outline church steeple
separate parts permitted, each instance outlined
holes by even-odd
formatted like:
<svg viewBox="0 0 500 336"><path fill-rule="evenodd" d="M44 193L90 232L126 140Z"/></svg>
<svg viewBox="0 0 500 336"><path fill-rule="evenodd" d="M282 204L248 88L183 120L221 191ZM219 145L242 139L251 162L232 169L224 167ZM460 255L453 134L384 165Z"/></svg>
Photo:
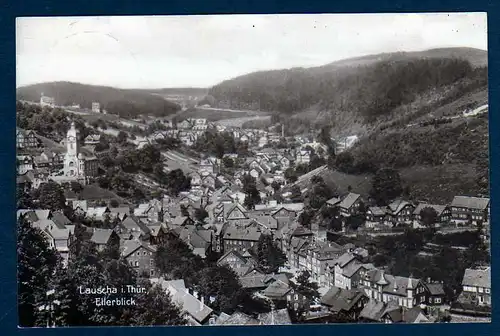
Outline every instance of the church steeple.
<svg viewBox="0 0 500 336"><path fill-rule="evenodd" d="M66 142L67 140L67 152L69 155L76 156L78 155L78 138L77 140L78 132L73 121L67 133Z"/></svg>

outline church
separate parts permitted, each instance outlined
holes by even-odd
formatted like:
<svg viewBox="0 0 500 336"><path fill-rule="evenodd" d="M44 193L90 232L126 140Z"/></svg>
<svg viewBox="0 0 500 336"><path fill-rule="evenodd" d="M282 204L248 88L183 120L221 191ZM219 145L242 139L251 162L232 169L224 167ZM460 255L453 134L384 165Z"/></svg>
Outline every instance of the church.
<svg viewBox="0 0 500 336"><path fill-rule="evenodd" d="M78 141L78 132L73 121L70 128L67 133L66 139L64 141L67 148L66 154L64 156L64 176L69 179L86 181L88 178L97 176L98 172L98 161L96 156L91 153L88 149L80 147Z"/></svg>

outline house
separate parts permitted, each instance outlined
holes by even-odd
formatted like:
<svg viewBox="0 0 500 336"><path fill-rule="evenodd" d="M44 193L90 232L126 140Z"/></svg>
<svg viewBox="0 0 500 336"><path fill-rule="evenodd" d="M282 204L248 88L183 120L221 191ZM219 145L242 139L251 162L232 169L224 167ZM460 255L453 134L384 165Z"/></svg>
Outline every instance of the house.
<svg viewBox="0 0 500 336"><path fill-rule="evenodd" d="M104 221L109 215L110 211L108 207L88 207L86 212L86 216L89 218L100 221Z"/></svg>
<svg viewBox="0 0 500 336"><path fill-rule="evenodd" d="M40 104L43 108L44 106L53 107L51 108L55 107L55 100L53 97L45 96L42 92L40 99Z"/></svg>
<svg viewBox="0 0 500 336"><path fill-rule="evenodd" d="M107 248L111 248L114 246L118 247L120 243L120 239L118 235L112 230L108 229L92 228L88 228L92 230L92 235L89 240L96 245L97 251L103 251Z"/></svg>
<svg viewBox="0 0 500 336"><path fill-rule="evenodd" d="M431 306L440 306L444 304L445 302L445 294L443 286L443 284L438 282L431 282L429 278L428 281L424 284L427 289L428 293L427 302L426 300L426 305Z"/></svg>
<svg viewBox="0 0 500 336"><path fill-rule="evenodd" d="M361 195L353 193L348 193L342 200L338 205L342 217L347 217L358 214L359 212L360 207L362 204Z"/></svg>
<svg viewBox="0 0 500 336"><path fill-rule="evenodd" d="M458 301L463 301L474 304L480 306L491 306L491 267L480 267L472 269L469 268L465 270L462 282L462 286L463 290L459 297Z"/></svg>
<svg viewBox="0 0 500 336"><path fill-rule="evenodd" d="M450 206L451 208L451 221L455 223L466 223L470 221L471 224L477 225L478 222L489 222L489 217L490 199L488 198L475 197L463 196L455 196Z"/></svg>
<svg viewBox="0 0 500 336"><path fill-rule="evenodd" d="M241 253L251 248L257 244L262 234L262 231L260 227L251 226L245 227L239 227L233 224L227 227L224 233L223 238L223 243L224 251L236 250Z"/></svg>
<svg viewBox="0 0 500 336"><path fill-rule="evenodd" d="M358 318L365 305L369 300L365 293L361 290L357 289L344 289L336 287L331 287L326 294L321 297L321 304L329 308L329 310L337 315L352 321L356 321Z"/></svg>
<svg viewBox="0 0 500 336"><path fill-rule="evenodd" d="M174 234L175 234L190 247L194 254L198 255L202 258L205 258L212 250L212 244L214 240L214 232L203 228L199 228L192 225L188 226L179 227L173 230Z"/></svg>
<svg viewBox="0 0 500 336"><path fill-rule="evenodd" d="M310 152L307 150L299 150L296 155L295 162L297 165L300 164L309 164L310 162Z"/></svg>
<svg viewBox="0 0 500 336"><path fill-rule="evenodd" d="M247 259L240 253L236 250L230 250L227 252L222 256L221 256L217 262L217 265L221 266L223 265L227 265L233 269L234 270L238 269L245 266L247 263Z"/></svg>
<svg viewBox="0 0 500 336"><path fill-rule="evenodd" d="M33 149L38 147L39 146L39 142L35 132L32 130L25 130L18 128L16 130L16 145L18 149Z"/></svg>
<svg viewBox="0 0 500 336"><path fill-rule="evenodd" d="M378 225L389 225L389 222L387 221L388 217L388 213L390 213L390 211L388 207L384 206L382 207L370 207L367 209L365 226L370 229L374 228Z"/></svg>
<svg viewBox="0 0 500 336"><path fill-rule="evenodd" d="M263 136L259 138L258 143L258 147L261 148L262 148L268 145L268 138L267 136Z"/></svg>
<svg viewBox="0 0 500 336"><path fill-rule="evenodd" d="M413 219L413 213L415 209L415 206L405 201L401 200L397 200L392 202L388 205L389 212L388 213L389 216L388 221L392 223L395 227L403 224L410 224Z"/></svg>
<svg viewBox="0 0 500 336"><path fill-rule="evenodd" d="M188 325L195 326L207 325L213 312L213 310L204 303L204 298L199 299L195 296L189 293L184 281L182 279L167 281L162 278L151 278L150 283L158 285L172 297L172 301L179 305L186 314L186 318L188 321Z"/></svg>
<svg viewBox="0 0 500 336"><path fill-rule="evenodd" d="M419 203L415 209L413 213L413 217L414 219L417 223L421 223L422 222L421 211L426 208L431 208L435 210L437 214L436 224L448 223L451 219L451 210L449 206L445 205L439 205L423 203Z"/></svg>
<svg viewBox="0 0 500 336"><path fill-rule="evenodd" d="M109 213L111 218L117 218L121 221L123 221L126 217L130 215L130 208L128 207L118 207L116 208L109 208Z"/></svg>
<svg viewBox="0 0 500 336"><path fill-rule="evenodd" d="M408 308L412 308L417 305L425 304L429 292L421 280L410 277L403 277L387 274L382 270L376 269L372 269L361 273L361 279L358 287L364 288L365 292L369 298L386 303L393 300L397 305Z"/></svg>
<svg viewBox="0 0 500 336"><path fill-rule="evenodd" d="M177 129L181 129L183 130L190 129L192 128L192 124L187 120L184 120L178 123L177 124Z"/></svg>
<svg viewBox="0 0 500 336"><path fill-rule="evenodd" d="M27 173L29 171L34 169L34 160L32 156L26 155L18 155L16 158L17 170L17 174L19 175L23 175Z"/></svg>
<svg viewBox="0 0 500 336"><path fill-rule="evenodd" d="M84 145L88 146L95 145L96 145L101 142L100 141L101 135L99 134L89 134L84 140Z"/></svg>
<svg viewBox="0 0 500 336"><path fill-rule="evenodd" d="M408 309L401 307L397 307L394 305L387 305L385 312L381 315L380 321L384 323L428 323L430 322L423 312L421 308L417 306L412 308Z"/></svg>
<svg viewBox="0 0 500 336"><path fill-rule="evenodd" d="M123 257L136 272L139 276L144 275L148 277L154 277L157 273L155 263L156 248L152 246L141 241L134 239L129 240L122 240L120 249L121 251L121 257Z"/></svg>

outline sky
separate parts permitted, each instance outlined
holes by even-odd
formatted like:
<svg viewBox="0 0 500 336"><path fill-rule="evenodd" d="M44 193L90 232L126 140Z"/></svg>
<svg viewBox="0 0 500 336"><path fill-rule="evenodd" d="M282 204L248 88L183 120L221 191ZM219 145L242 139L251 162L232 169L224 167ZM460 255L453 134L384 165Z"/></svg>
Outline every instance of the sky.
<svg viewBox="0 0 500 336"><path fill-rule="evenodd" d="M67 81L127 88L210 87L222 81L255 71L300 67L318 66L342 59L385 52L416 51L442 47L469 47L487 50L487 13L441 13L437 14L328 14L256 15L169 16L61 17L32 17L18 18L16 24L16 43L17 87L36 83L56 81Z"/></svg>

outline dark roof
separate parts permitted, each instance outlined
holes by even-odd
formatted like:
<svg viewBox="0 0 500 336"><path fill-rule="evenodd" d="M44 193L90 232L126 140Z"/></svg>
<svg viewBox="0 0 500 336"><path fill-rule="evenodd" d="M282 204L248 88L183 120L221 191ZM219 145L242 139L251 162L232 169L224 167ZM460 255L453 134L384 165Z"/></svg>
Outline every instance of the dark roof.
<svg viewBox="0 0 500 336"><path fill-rule="evenodd" d="M223 238L227 240L236 240L253 241L255 242L259 240L262 234L260 228L254 227L240 228L233 225L227 227L224 234Z"/></svg>
<svg viewBox="0 0 500 336"><path fill-rule="evenodd" d="M420 315L424 315L422 309L418 306L416 306L412 308L407 310L403 313L403 321L407 323L415 323L415 322ZM428 322L427 317L426 319L427 321L425 322Z"/></svg>
<svg viewBox="0 0 500 336"><path fill-rule="evenodd" d="M261 323L260 321L250 316L240 312L237 312L233 314L228 318L222 321L221 322L222 325L260 325Z"/></svg>
<svg viewBox="0 0 500 336"><path fill-rule="evenodd" d="M329 309L336 312L345 311L349 311L366 295L360 290L355 289L349 290L336 287L331 287L329 291L321 298L321 303L331 308Z"/></svg>
<svg viewBox="0 0 500 336"><path fill-rule="evenodd" d="M426 284L426 286L428 289L430 294L433 295L444 295L445 293L443 288L443 284L439 283L432 283L430 284Z"/></svg>

